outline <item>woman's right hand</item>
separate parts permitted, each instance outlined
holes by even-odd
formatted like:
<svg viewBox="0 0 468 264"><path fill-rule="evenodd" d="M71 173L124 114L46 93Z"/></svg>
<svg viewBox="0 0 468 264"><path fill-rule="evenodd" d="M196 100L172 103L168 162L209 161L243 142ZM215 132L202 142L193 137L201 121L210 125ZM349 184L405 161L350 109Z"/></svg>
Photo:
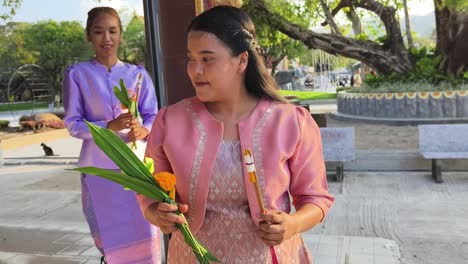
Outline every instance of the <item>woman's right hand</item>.
<svg viewBox="0 0 468 264"><path fill-rule="evenodd" d="M175 205L162 202L157 202L150 205L145 211L145 218L152 224L159 227L163 233L170 233L174 232L178 230L177 224L182 224L186 222L185 216L178 215L174 212L178 209L183 213L188 212L188 205L184 204L179 204Z"/></svg>
<svg viewBox="0 0 468 264"><path fill-rule="evenodd" d="M134 118L131 113L122 113L124 114L120 114L117 118L113 120L108 122L107 127L107 128L116 132L130 127L132 124Z"/></svg>

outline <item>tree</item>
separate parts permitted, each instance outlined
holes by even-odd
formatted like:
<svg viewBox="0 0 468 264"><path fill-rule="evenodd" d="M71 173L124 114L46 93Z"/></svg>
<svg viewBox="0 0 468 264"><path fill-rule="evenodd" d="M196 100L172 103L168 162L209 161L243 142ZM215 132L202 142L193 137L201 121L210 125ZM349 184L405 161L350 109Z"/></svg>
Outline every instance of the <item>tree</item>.
<svg viewBox="0 0 468 264"><path fill-rule="evenodd" d="M255 9L249 8L252 6L246 5L242 8L249 13L253 14L252 19L256 27L257 40L260 52L267 66L271 68L271 74L274 75L278 64L287 56L290 58L300 57L307 49L302 43L289 37L273 28L269 26L266 18L260 14L256 13ZM290 16L294 13L293 9L297 7L291 6L291 9L285 9L287 8L279 9L281 13ZM277 6L281 5L282 1L280 0L270 0L271 5L275 4ZM302 13L306 13L305 9ZM301 20L297 20L299 23Z"/></svg>
<svg viewBox="0 0 468 264"><path fill-rule="evenodd" d="M411 30L409 14L408 9L407 0L403 0L403 6L405 17L405 24L406 32L408 47L410 48L414 48L414 44L413 39L411 34Z"/></svg>
<svg viewBox="0 0 468 264"><path fill-rule="evenodd" d="M123 36L123 41L121 45L122 55L123 60L134 64L138 64L144 61L147 54L145 35L145 31L143 19L135 13L134 13L132 18L126 27Z"/></svg>
<svg viewBox="0 0 468 264"><path fill-rule="evenodd" d="M5 25L0 27L0 58L2 70L7 71L11 71L15 69L24 64L37 63L37 52L33 52L29 51L24 48L24 36L23 32L32 25L28 23L9 22Z"/></svg>
<svg viewBox="0 0 468 264"><path fill-rule="evenodd" d="M82 59L91 57L91 51L86 41L82 26L78 21L70 21L58 22L49 20L36 23L24 30L23 34L24 38L24 49L37 54L37 64L44 68L49 74L52 80L53 85L56 90L60 88L64 69L71 64Z"/></svg>
<svg viewBox="0 0 468 264"><path fill-rule="evenodd" d="M345 36L338 32L326 33L319 33L290 21L272 10L269 4L262 0L248 0L247 4L254 8L266 18L271 26L292 38L300 41L310 48L323 50L331 54L336 54L361 61L383 74L395 73L400 74L407 74L416 67L410 57L408 50L405 46L396 14L396 9L375 0L338 0L330 14L334 17L341 10L361 9L377 14L385 28L385 37L381 42ZM440 67L443 72L454 75L462 75L468 68L468 46L468 30L467 5L465 0L435 0L436 6L437 48L437 54L443 58ZM304 0L303 3L308 4L313 1ZM330 16L323 16L327 20L331 20Z"/></svg>
<svg viewBox="0 0 468 264"><path fill-rule="evenodd" d="M468 2L465 0L434 0L435 4L436 26L436 31L437 35L436 46L437 53L442 56L441 69L445 72L460 75L468 71Z"/></svg>
<svg viewBox="0 0 468 264"><path fill-rule="evenodd" d="M359 21L355 15L355 9L361 9L376 14L384 25L386 35L381 42L345 36L335 31L331 33L319 33L287 19L277 12L271 11L271 6L264 0L245 0L245 2L265 17L271 26L292 38L304 43L308 48L319 49L331 54L336 54L361 61L381 73L388 74L392 73L403 74L411 72L415 67L415 63L411 59L405 46L396 14L396 9L388 4L390 0L337 0L331 4L333 8L330 15L321 15L327 23L336 23L334 18L339 11L343 11L353 21L353 28L355 32L359 29ZM468 70L468 18L468 2L464 0L434 0L435 6L437 39L436 44L437 55L441 56L440 70L447 74L461 76ZM21 0L3 0L4 6L12 8L10 14L14 14L14 10L21 4ZM303 6L317 5L318 0L297 0L290 3L297 6L298 1L306 4ZM322 8L327 13L328 5L324 6L322 1ZM269 0L268 3L276 1ZM287 4L288 0L282 3Z"/></svg>

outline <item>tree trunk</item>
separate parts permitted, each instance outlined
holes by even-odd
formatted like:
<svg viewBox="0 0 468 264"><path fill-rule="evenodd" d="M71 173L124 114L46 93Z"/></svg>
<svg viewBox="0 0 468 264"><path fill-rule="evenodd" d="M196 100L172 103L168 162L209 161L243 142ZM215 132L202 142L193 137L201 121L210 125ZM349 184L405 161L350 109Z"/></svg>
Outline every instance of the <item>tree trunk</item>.
<svg viewBox="0 0 468 264"><path fill-rule="evenodd" d="M403 5L405 16L406 35L407 36L408 46L410 48L414 48L414 44L411 33L410 22L409 13L408 11L407 0L403 0Z"/></svg>
<svg viewBox="0 0 468 264"><path fill-rule="evenodd" d="M380 12L379 15L385 25L387 34L387 40L383 46L372 41L364 40L359 40L334 34L319 33L301 27L288 21L279 15L272 12L266 7L264 0L250 0L250 4L266 17L270 25L292 38L302 42L309 48L322 50L330 54L336 55L336 54L361 61L377 71L384 74L395 73L403 74L408 72L414 67L409 59L407 50L404 45L398 22L395 18L395 9L387 7L373 0L350 0L346 2L342 1L342 7L349 5L354 5L376 12ZM335 14L336 8L332 13Z"/></svg>
<svg viewBox="0 0 468 264"><path fill-rule="evenodd" d="M352 28L355 36L357 36L361 34L362 32L362 28L361 21L359 17L356 13L353 7L350 7L349 11L345 11L345 14L347 17L352 23Z"/></svg>
<svg viewBox="0 0 468 264"><path fill-rule="evenodd" d="M325 14L326 20L330 26L331 30L331 32L335 34L342 35L341 32L335 22L333 16L330 11L328 6L325 2L324 0L320 0L320 3Z"/></svg>
<svg viewBox="0 0 468 264"><path fill-rule="evenodd" d="M435 6L437 41L437 45L436 49L438 54L442 56L442 61L440 66L440 70L448 74L460 76L463 72L468 70L468 14L464 12L455 10L454 8L444 7L441 0L435 0Z"/></svg>
<svg viewBox="0 0 468 264"><path fill-rule="evenodd" d="M276 71L276 68L281 61L286 57L286 54L284 53L282 53L279 57L271 62L271 67L272 65L271 72L271 76L275 76L274 75Z"/></svg>

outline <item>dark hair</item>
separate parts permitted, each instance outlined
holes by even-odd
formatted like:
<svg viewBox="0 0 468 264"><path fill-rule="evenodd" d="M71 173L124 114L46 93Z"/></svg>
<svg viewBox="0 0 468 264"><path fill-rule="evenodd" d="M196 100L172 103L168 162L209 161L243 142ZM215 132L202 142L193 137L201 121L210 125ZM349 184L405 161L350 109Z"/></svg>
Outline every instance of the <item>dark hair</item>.
<svg viewBox="0 0 468 264"><path fill-rule="evenodd" d="M91 28L94 22L100 14L107 14L116 18L118 21L120 32L122 32L122 26L120 18L117 11L114 9L110 7L95 7L88 12L88 16L86 24L86 30L87 36L89 36L91 32Z"/></svg>
<svg viewBox="0 0 468 264"><path fill-rule="evenodd" d="M264 96L273 100L283 102L287 102L277 91L277 84L266 69L256 41L256 34L254 25L247 13L240 9L232 6L226 6L220 5L206 11L194 18L188 27L188 32L193 31L203 31L213 34L225 44L231 51L234 57L245 51L249 53L248 60L248 64L246 70L245 84L248 92L253 95L259 98Z"/></svg>

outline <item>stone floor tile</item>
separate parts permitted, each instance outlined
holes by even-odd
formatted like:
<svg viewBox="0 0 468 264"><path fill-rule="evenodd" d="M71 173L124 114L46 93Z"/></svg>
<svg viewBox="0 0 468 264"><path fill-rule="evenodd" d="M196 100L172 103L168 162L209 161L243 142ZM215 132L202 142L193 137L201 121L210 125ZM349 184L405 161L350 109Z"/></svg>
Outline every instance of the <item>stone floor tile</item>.
<svg viewBox="0 0 468 264"><path fill-rule="evenodd" d="M82 253L81 256L92 257L98 257L100 258L102 256L98 249L94 246L91 247L87 250Z"/></svg>
<svg viewBox="0 0 468 264"><path fill-rule="evenodd" d="M339 236L321 236L319 242L321 244L333 244L338 245L342 243L343 241L343 237Z"/></svg>
<svg viewBox="0 0 468 264"><path fill-rule="evenodd" d="M77 241L76 240L76 244L90 245L94 245L95 244L93 238L92 239L91 235L87 235L85 236L81 239Z"/></svg>
<svg viewBox="0 0 468 264"><path fill-rule="evenodd" d="M350 254L348 258L348 264L379 264L381 263L376 263L373 255L364 255Z"/></svg>
<svg viewBox="0 0 468 264"><path fill-rule="evenodd" d="M400 264L400 263L399 259L394 257L395 256L375 256L375 263L378 264Z"/></svg>
<svg viewBox="0 0 468 264"><path fill-rule="evenodd" d="M319 244L317 248L317 252L319 255L336 256L337 256L338 248L336 245L324 244Z"/></svg>
<svg viewBox="0 0 468 264"><path fill-rule="evenodd" d="M100 262L101 264L100 259L96 260L92 259L94 260L89 260L82 264L100 264Z"/></svg>
<svg viewBox="0 0 468 264"><path fill-rule="evenodd" d="M60 243L69 244L73 244L82 239L86 237L86 235L80 234L67 234L54 241L53 243Z"/></svg>
<svg viewBox="0 0 468 264"><path fill-rule="evenodd" d="M330 256L320 255L315 257L314 258L314 264L342 264L339 259L340 258Z"/></svg>
<svg viewBox="0 0 468 264"><path fill-rule="evenodd" d="M57 254L62 255L70 255L77 256L88 250L92 247L94 247L94 246L78 244L73 244L62 250L57 253Z"/></svg>
<svg viewBox="0 0 468 264"><path fill-rule="evenodd" d="M79 260L71 258L62 258L47 256L22 255L18 255L8 261L7 263L10 264L81 264L85 261L83 260Z"/></svg>
<svg viewBox="0 0 468 264"><path fill-rule="evenodd" d="M17 255L16 253L4 252L0 252L0 263L5 263L10 259L16 256Z"/></svg>

